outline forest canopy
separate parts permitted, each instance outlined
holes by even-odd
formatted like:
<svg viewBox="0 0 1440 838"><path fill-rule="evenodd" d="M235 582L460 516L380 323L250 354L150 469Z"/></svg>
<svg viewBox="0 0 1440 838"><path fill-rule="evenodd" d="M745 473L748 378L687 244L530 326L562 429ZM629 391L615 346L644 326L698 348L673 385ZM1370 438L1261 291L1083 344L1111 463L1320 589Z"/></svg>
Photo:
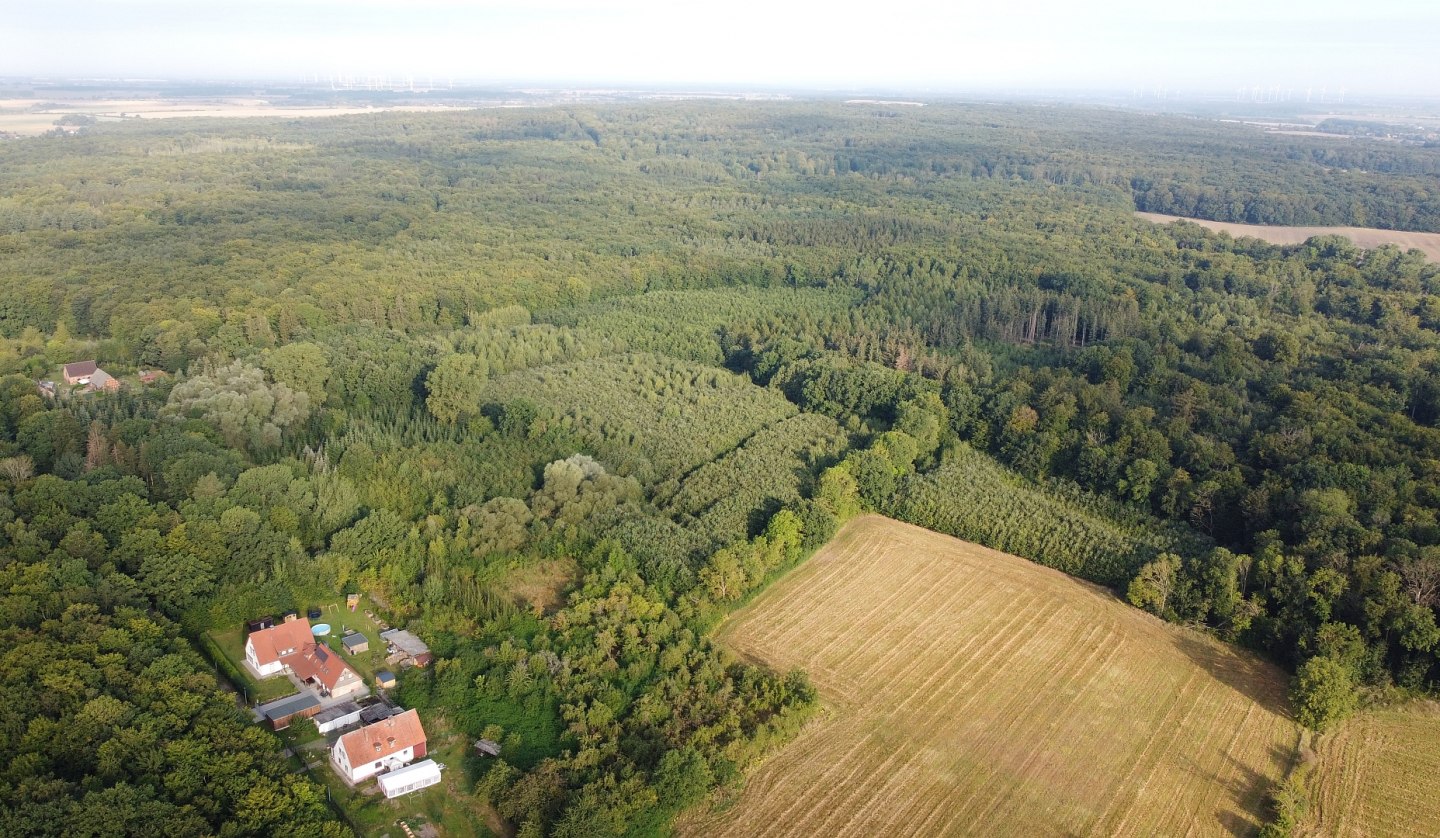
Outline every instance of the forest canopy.
<svg viewBox="0 0 1440 838"><path fill-rule="evenodd" d="M198 653L209 634L342 593L363 592L432 645L438 664L403 676L397 697L466 736L503 742L503 758L471 767L474 802L524 835L650 835L794 734L818 705L804 672L769 672L711 643L710 628L865 510L877 510L1106 584L1137 607L1263 652L1295 672L1297 718L1321 730L1373 696L1440 689L1440 306L1440 267L1390 245L1365 252L1334 236L1285 247L1135 219L1136 208L1256 223L1335 223L1440 231L1440 149L1262 134L1241 125L1100 110L949 103L919 109L807 103L689 103L110 126L0 145L0 595L7 649L0 767L1 831L63 835L108 823L185 834L344 834L343 815L277 761L278 742L244 721ZM58 365L92 358L123 383L116 392L66 386Z"/></svg>

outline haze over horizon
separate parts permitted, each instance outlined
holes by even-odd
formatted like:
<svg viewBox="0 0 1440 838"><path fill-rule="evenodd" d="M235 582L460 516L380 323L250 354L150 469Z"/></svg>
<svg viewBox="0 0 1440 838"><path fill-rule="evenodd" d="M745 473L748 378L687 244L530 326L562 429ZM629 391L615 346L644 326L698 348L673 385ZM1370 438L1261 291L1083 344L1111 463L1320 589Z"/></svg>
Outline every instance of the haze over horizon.
<svg viewBox="0 0 1440 838"><path fill-rule="evenodd" d="M5 23L0 28L0 76L294 79L376 75L492 82L615 85L692 85L936 91L1106 88L1233 91L1239 87L1284 88L1302 100L1309 91L1348 89L1352 95L1440 96L1440 66L1433 49L1440 36L1440 5L1417 0L1282 2L1262 5L1242 0L1167 6L1130 0L1076 4L1059 0L1020 0L1003 8L917 0L898 0L880 8L843 3L828 7L743 0L721 6L682 6L650 0L535 0L531 2L436 0L246 0L54 0L41 4L6 2Z"/></svg>

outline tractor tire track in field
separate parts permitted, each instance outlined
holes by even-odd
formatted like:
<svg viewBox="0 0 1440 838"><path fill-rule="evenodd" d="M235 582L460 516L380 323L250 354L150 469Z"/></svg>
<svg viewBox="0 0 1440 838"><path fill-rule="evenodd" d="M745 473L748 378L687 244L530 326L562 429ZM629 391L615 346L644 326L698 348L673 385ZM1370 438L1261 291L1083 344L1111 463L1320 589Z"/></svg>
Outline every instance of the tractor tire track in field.
<svg viewBox="0 0 1440 838"><path fill-rule="evenodd" d="M1099 588L1019 558L877 516L851 521L827 547L722 625L717 639L744 657L780 669L807 669L830 711L754 771L733 805L720 812L691 811L676 824L682 836L1052 835L1222 835L1251 833L1260 825L1267 785L1289 767L1297 735L1286 706L1286 677L1274 667L1192 631L1164 624Z"/></svg>
<svg viewBox="0 0 1440 838"><path fill-rule="evenodd" d="M1342 838L1367 838L1372 835L1416 838L1440 836L1440 705L1424 700L1403 706L1364 712L1344 722L1337 730L1317 738L1315 760L1307 784L1312 809L1296 835Z"/></svg>

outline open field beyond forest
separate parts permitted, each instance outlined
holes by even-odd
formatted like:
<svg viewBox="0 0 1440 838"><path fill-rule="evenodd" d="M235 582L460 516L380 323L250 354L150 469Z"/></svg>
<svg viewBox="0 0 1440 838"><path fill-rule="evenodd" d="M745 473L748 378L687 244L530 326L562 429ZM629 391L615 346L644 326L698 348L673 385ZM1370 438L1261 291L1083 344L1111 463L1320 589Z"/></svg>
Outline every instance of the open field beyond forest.
<svg viewBox="0 0 1440 838"><path fill-rule="evenodd" d="M1261 822L1265 793L1291 767L1300 731L1287 715L1285 675L1271 665L1191 631L1171 626L1123 603L1107 591L1019 558L881 517L865 516L847 524L830 544L721 627L720 641L743 656L781 670L802 666L811 676L829 711L750 775L737 799L681 821L688 835L1250 835Z"/></svg>
<svg viewBox="0 0 1440 838"><path fill-rule="evenodd" d="M1440 707L1429 701L1403 707L1363 713L1344 723L1337 731L1322 738L1316 746L1317 762L1310 776L1308 792L1311 803L1310 817L1299 831L1300 835L1357 838L1364 836L1432 836L1440 834Z"/></svg>
<svg viewBox="0 0 1440 838"><path fill-rule="evenodd" d="M34 136L53 129L57 121L67 116L89 116L101 122L202 117L213 118L274 117L292 118L337 116L388 111L422 112L467 109L441 105L406 105L364 106L321 105L307 106L292 105L251 97L181 97L117 99L106 98L50 99L0 99L0 129L21 136Z"/></svg>
<svg viewBox="0 0 1440 838"><path fill-rule="evenodd" d="M1431 260L1440 261L1440 233L1415 232L1359 227L1293 226L1258 225L1215 221L1139 211L1137 215L1150 221L1163 224L1179 220L1185 220L1218 232L1223 231L1234 237L1253 237L1275 244L1285 245L1298 244L1316 236L1331 235L1345 236L1360 248L1371 248L1386 244L1395 244L1404 250L1419 249Z"/></svg>

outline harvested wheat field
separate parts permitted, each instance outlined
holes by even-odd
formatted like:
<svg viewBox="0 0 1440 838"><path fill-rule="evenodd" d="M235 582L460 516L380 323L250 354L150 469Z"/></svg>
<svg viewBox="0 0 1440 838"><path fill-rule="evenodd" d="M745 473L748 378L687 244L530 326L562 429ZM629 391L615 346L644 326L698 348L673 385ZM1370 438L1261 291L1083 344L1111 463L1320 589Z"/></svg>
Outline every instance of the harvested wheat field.
<svg viewBox="0 0 1440 838"><path fill-rule="evenodd" d="M1310 815L1299 835L1356 838L1375 836L1440 836L1440 707L1426 701L1400 708L1362 713L1344 723L1335 733L1323 737L1316 748L1317 760L1309 781Z"/></svg>
<svg viewBox="0 0 1440 838"><path fill-rule="evenodd" d="M1404 250L1419 249L1431 260L1440 261L1440 233L1414 232L1355 227L1296 226L1258 225L1216 221L1137 211L1136 215L1156 223L1168 223L1179 220L1188 221L1218 232L1223 231L1234 237L1254 237L1273 244L1288 245L1302 243L1312 237L1327 235L1345 236L1360 248L1371 248L1386 244L1395 244Z"/></svg>
<svg viewBox="0 0 1440 838"><path fill-rule="evenodd" d="M801 667L809 672L829 711L750 775L734 804L686 817L679 826L685 834L745 836L1054 835L1243 835L1256 830L1268 785L1290 768L1299 730L1287 716L1284 675L1269 664L1130 608L1107 591L1019 558L878 516L865 516L849 523L831 543L722 626L719 640L747 658L780 670Z"/></svg>

